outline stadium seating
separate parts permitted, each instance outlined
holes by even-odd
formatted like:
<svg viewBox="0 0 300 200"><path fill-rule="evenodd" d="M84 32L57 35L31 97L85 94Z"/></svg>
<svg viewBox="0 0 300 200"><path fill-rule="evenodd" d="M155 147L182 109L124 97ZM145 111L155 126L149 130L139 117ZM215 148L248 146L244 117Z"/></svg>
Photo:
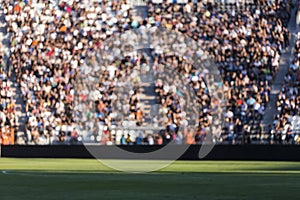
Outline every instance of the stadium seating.
<svg viewBox="0 0 300 200"><path fill-rule="evenodd" d="M205 78L202 73L194 74L193 67L183 73L190 78L189 83L197 95L196 103L202 105L199 118L187 119L194 111L188 110L189 106L182 106L176 93L176 86L171 84L180 80L169 80L158 69L164 65L170 65L181 72L186 63L183 58L168 55L164 52L151 51L152 67L143 54L136 52L136 56L117 60L107 65L96 87L98 91L95 114L85 113L91 121L96 119L99 126L97 130L82 134L78 133L75 128L78 124L74 119L75 80L88 57L93 58L104 42L112 36L141 26L154 27L163 27L167 29L180 32L202 44L204 53L212 57L219 69L224 82L223 86L227 101L223 131L214 132L214 143L252 143L259 140L262 133L262 120L266 106L270 99L271 86L278 70L282 51L289 46L289 33L287 26L290 17L291 1L184 1L147 1L148 15L144 20L134 14L134 6L125 0L117 1L76 1L70 0L46 1L15 1L3 0L2 5L6 16L7 28L10 34L11 52L9 63L16 75L16 81L20 86L26 109L26 129L24 135L17 135L16 140L21 139L27 144L80 144L82 140L104 144L119 143L124 132L112 131L112 127L119 126L115 109L122 109L122 113L128 114L123 120L138 126L148 125L148 112L140 97L142 81L138 79L136 85L129 89L130 93L127 100L123 100L121 108L112 107L117 98L127 98L123 94L115 92L115 79L129 74L131 68L152 68L156 79L155 86L157 101L160 105L158 119L153 119L158 127L167 127L167 131L147 135L138 130L124 136L133 138L124 143L153 144L163 144L172 139L182 143L202 143L206 141L207 128L212 122L210 97L205 87ZM9 88L3 81L1 90L1 99L5 105L1 111L2 125L14 130L17 125L13 107L13 99L2 95ZM198 128L192 135L190 131L179 132L177 128L186 126L194 123ZM278 121L284 121L286 113L283 100L279 99L278 107L281 112ZM287 79L295 77L295 70L291 69ZM296 82L285 82L290 91ZM5 70L0 69L3 77L7 76ZM292 116L298 113L294 110L290 115ZM81 98L87 98L83 93ZM289 91L284 89L282 93Z"/></svg>
<svg viewBox="0 0 300 200"><path fill-rule="evenodd" d="M167 27L168 28L181 31L202 42L204 47L214 58L219 67L224 80L225 90L227 95L228 105L228 113L234 113L225 119L225 126L221 136L220 140L228 139L230 143L238 140L242 141L242 135L248 135L249 140L255 135L260 134L261 128L261 122L266 103L269 101L270 87L278 69L281 51L288 46L288 31L286 27L290 12L286 11L278 10L276 6L270 5L245 7L245 10L227 9L220 11L214 7L211 3L204 4L202 1L197 4L188 3L186 4L162 2L157 4L150 1L148 5L149 7L149 17L153 24ZM189 15L194 18L188 22L182 23L185 15ZM287 4L281 3L281 7L287 7ZM266 31L263 36L262 31Z"/></svg>
<svg viewBox="0 0 300 200"><path fill-rule="evenodd" d="M271 136L274 142L274 143L295 144L299 144L300 140L299 139L300 130L299 123L299 105L300 101L299 94L299 70L300 36L299 32L296 37L296 42L293 54L294 58L289 68L287 73L284 78L284 82L276 103L279 114L275 116L272 129L271 130Z"/></svg>

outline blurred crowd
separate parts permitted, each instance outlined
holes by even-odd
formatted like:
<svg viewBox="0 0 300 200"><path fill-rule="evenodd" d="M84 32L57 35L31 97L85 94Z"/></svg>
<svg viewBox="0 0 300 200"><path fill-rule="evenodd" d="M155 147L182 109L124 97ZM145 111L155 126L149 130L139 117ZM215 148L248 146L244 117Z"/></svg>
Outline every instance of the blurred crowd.
<svg viewBox="0 0 300 200"><path fill-rule="evenodd" d="M7 64L5 61L3 52L0 52L0 141L4 144L14 144L14 135L18 128L18 118L15 107L15 103L13 97L13 92L11 87L10 87L12 83L11 82L8 77L9 77L9 73L7 69ZM0 44L0 51L1 49L2 48Z"/></svg>
<svg viewBox="0 0 300 200"><path fill-rule="evenodd" d="M141 99L141 81L138 73L150 64L143 54L136 52L105 63L97 68L97 52L103 48L104 41L127 30L163 27L193 39L202 47L201 56L212 57L221 73L223 80L218 83L227 100L225 116L225 122L223 130L215 131L214 142L223 142L236 143L243 142L250 143L252 137L261 138L262 129L261 120L270 97L271 85L279 67L280 55L289 45L290 35L286 27L290 17L291 2L287 0L259 1L256 6L246 7L242 10L219 10L217 5L208 0L179 4L166 1L159 3L148 1L148 18L133 17L133 9L127 0L105 0L101 1L73 0L44 1L40 0L3 0L2 4L6 17L8 30L10 34L11 54L9 63L16 75L16 81L20 85L26 108L26 133L22 136L26 144L77 144L85 140L92 142L130 144L135 142L142 144L162 144L173 140L179 143L202 143L207 141L207 129L213 122L220 126L220 122L214 122L213 117L217 112L214 108L214 104L221 103L212 98L207 89L207 81L214 78L207 76L207 71L200 70L183 57L155 49L152 52L154 74L156 78L155 89L160 106L159 115L155 120L156 126L164 126L168 129L152 135L136 133L136 135L121 135L117 138L113 138L109 127L120 126L119 121L127 121L137 126L145 126L145 113ZM88 140L79 134L76 128L79 122L74 119L74 101L78 88L78 75L84 75L88 58L95 70L100 68L100 73L93 85L95 91L92 109L84 112L83 121L90 121L97 124L90 133L86 133ZM1 99L1 122L10 127L14 126L13 102L7 91L9 86L5 82L5 72L1 69L2 78ZM177 70L182 77L169 77L164 73L168 67ZM126 82L134 83L127 88L127 95L117 87ZM178 130L192 124L198 127L193 135L190 130ZM183 88L186 84L197 94L194 99ZM81 92L80 100L85 101L90 94ZM296 72L291 67L289 76L294 77ZM195 104L199 104L201 108L196 110ZM285 110L284 106L278 105L280 110ZM288 85L297 83L292 80ZM285 89L281 95L286 95ZM120 51L127 51L125 47ZM186 98L188 102L181 102Z"/></svg>
<svg viewBox="0 0 300 200"><path fill-rule="evenodd" d="M284 82L276 103L279 114L275 116L273 124L270 130L270 134L274 143L284 143L295 144L295 143L299 144L300 142L299 134L300 134L299 120L300 108L299 110L300 100L299 89L300 77L299 70L300 64L299 66L300 58L300 32L296 36L296 40L293 55L293 59L291 63L287 73L284 78Z"/></svg>
<svg viewBox="0 0 300 200"><path fill-rule="evenodd" d="M243 141L249 143L253 133L257 133L257 137L261 138L262 127L261 122L264 112L266 104L269 100L271 90L270 86L274 78L279 67L280 56L283 50L288 47L290 38L287 26L290 16L291 2L287 1L270 1L260 2L262 6L248 7L239 12L229 9L221 12L214 4L209 1L201 1L196 4L191 2L186 4L174 4L167 1L159 4L150 2L148 3L149 11L149 22L154 26L162 26L175 31L179 31L198 41L207 52L212 55L219 68L224 81L224 90L227 101L227 110L225 114L225 125L220 139L235 143ZM159 87L164 87L160 82ZM207 119L202 122L207 123ZM198 84L201 86L201 80Z"/></svg>
<svg viewBox="0 0 300 200"><path fill-rule="evenodd" d="M203 137L199 143L204 142L204 138L207 133L209 125L212 124L213 117L211 112L212 110L210 105L211 101L208 88L205 81L206 73L209 71L195 68L193 65L182 57L170 54L172 55L161 55L157 56L153 66L156 77L155 89L158 99L158 103L160 104L159 115L159 125L166 127L169 132L177 134L179 130L181 131L190 126L198 127L196 131ZM176 70L177 73L168 73L169 69ZM215 118L215 123L221 122L221 118ZM216 130L215 132L216 137L218 137Z"/></svg>
<svg viewBox="0 0 300 200"><path fill-rule="evenodd" d="M84 59L94 53L96 49L100 47L102 42L116 32L121 32L137 25L132 19L132 10L126 1L66 1L62 0L58 1L8 1L2 2L6 16L6 20L8 24L8 30L11 34L10 42L11 44L11 52L10 63L15 71L17 77L16 81L20 84L23 97L26 104L26 115L27 119L26 130L24 137L26 143L57 143L70 141L75 142L80 139L78 135L73 133L75 125L72 115L73 107L72 103L74 96L74 80L78 72L78 68L84 63ZM98 103L100 111L104 104L110 104L107 100L108 96L103 95L103 100Z"/></svg>

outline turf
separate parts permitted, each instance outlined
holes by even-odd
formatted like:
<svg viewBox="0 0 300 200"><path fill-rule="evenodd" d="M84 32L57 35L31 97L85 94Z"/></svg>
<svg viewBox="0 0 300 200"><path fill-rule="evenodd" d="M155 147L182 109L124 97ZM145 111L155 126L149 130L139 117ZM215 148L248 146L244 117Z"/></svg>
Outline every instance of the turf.
<svg viewBox="0 0 300 200"><path fill-rule="evenodd" d="M61 199L65 200L82 199L113 199L124 200L128 199L132 200L137 199L147 200L172 199L208 199L234 199L240 200L247 199L265 200L268 199L299 199L300 179L300 163L294 162L249 162L221 161L202 161L198 162L190 161L178 161L167 167L157 172L133 174L118 172L106 167L97 161L90 159L16 159L0 158L0 200L39 199ZM146 165L152 161L140 161ZM129 161L123 161L125 165Z"/></svg>

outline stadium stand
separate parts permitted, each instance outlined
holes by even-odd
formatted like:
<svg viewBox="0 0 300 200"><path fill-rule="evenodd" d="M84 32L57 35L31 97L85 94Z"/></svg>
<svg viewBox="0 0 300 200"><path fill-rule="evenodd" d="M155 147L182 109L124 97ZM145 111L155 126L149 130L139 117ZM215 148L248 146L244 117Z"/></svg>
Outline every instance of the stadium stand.
<svg viewBox="0 0 300 200"><path fill-rule="evenodd" d="M265 105L269 100L270 86L278 69L281 51L289 45L288 31L286 27L289 17L289 3L277 2L274 4L255 5L250 7L245 6L243 10L236 10L230 3L230 8L220 11L214 7L215 5L211 3L200 2L196 4L191 3L177 4L166 2L159 3L150 1L148 5L149 9L149 19L155 25L163 26L186 33L191 37L202 42L205 48L214 58L219 67L224 80L224 87L228 101L225 127L222 134L229 142L241 141L244 139L250 144L250 135L260 133L262 116L264 112ZM245 134L247 138L242 138Z"/></svg>
<svg viewBox="0 0 300 200"><path fill-rule="evenodd" d="M4 1L6 20L8 23L8 31L11 32L11 56L10 61L17 76L17 81L20 85L26 106L27 119L26 132L23 136L26 143L37 144L47 144L51 142L58 143L68 140L73 140L71 134L74 127L74 122L72 119L72 107L73 89L72 84L78 68L87 54L101 45L101 41L105 39L115 32L126 30L131 26L131 9L125 1L113 2L105 1L101 2L95 1L91 2L85 1L45 1Z"/></svg>
<svg viewBox="0 0 300 200"><path fill-rule="evenodd" d="M271 136L274 143L280 143L299 144L300 140L299 139L300 130L299 123L299 105L300 101L299 94L299 70L300 36L299 32L297 35L296 42L293 54L294 58L288 70L288 72L285 76L283 85L278 97L277 102L277 108L279 112L274 119L273 126L271 132Z"/></svg>
<svg viewBox="0 0 300 200"><path fill-rule="evenodd" d="M14 144L14 133L17 126L17 117L15 112L15 108L14 101L12 98L12 92L10 86L11 82L7 79L8 75L6 71L6 64L4 61L4 54L0 52L0 93L1 97L0 112L0 139L2 140L2 144Z"/></svg>
<svg viewBox="0 0 300 200"><path fill-rule="evenodd" d="M289 47L289 32L287 27L293 2L284 0L264 1L166 1L152 0L146 1L148 15L144 18L138 17L134 5L125 0L117 1L72 1L67 0L49 1L34 0L30 1L17 1L3 0L2 4L10 36L11 54L9 63L16 75L16 82L20 85L26 108L26 122L25 133L15 135L27 144L77 144L86 139L75 130L76 124L73 118L74 82L87 57L93 57L104 41L115 34L141 27L162 27L182 33L202 44L204 53L212 57L219 68L224 82L223 86L227 101L224 129L216 134L214 142L234 144L241 143L253 143L261 138L262 130L262 120L266 105L270 100L271 85L278 70L282 51ZM112 143L131 144L163 144L175 139L178 144L185 143L192 144L206 141L206 128L211 122L209 95L205 89L203 74L191 75L195 71L182 58L153 51L147 55L137 52L135 56L116 61L107 66L100 80L108 81L110 84L99 83L96 115L100 128L96 135L86 134L91 142L106 144ZM112 107L112 98L119 98L121 94L116 94L112 80L116 77L123 77L136 67L144 66L147 71L152 70L156 79L154 91L161 106L158 111L159 117L153 121L159 126L169 127L165 131L144 135L139 131L132 133L112 137L111 125L117 125ZM199 119L193 119L198 126L198 132L178 132L178 128L187 123L186 114L188 107L182 107L173 91L177 88L159 71L163 65L171 65L179 71L188 66L184 72L188 76L192 77L190 83L198 97L198 101L202 106ZM137 84L132 88L127 102L123 101L122 110L130 116L127 120L140 126L149 123L149 113L141 98L144 86L141 80L136 80ZM1 90L1 101L8 102L0 114L9 129L14 130L15 124L13 103L9 97L2 97L2 89L4 93L8 86L3 82ZM287 99L279 99L278 109L282 112L279 121L284 121L286 112L282 102ZM291 69L287 77L295 77L295 70ZM286 87L292 88L294 83L285 82ZM285 94L288 90L284 89L281 96L289 96ZM297 115L294 110L291 115ZM152 58L153 64L149 64Z"/></svg>

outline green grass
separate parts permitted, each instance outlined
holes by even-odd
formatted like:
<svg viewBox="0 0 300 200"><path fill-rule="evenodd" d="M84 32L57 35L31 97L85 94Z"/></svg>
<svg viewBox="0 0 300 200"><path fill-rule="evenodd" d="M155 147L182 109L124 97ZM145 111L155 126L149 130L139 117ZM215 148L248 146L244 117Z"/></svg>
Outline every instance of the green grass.
<svg viewBox="0 0 300 200"><path fill-rule="evenodd" d="M185 200L190 199L203 199L207 200L228 199L238 200L249 199L263 200L270 199L299 199L300 179L300 163L296 162L253 162L249 161L245 162L227 161L178 161L167 167L157 172L132 174L115 171L103 165L96 160L88 159L16 159L0 158L0 200L39 199L39 200L48 199L62 200L84 199L106 199L131 200L140 199L144 200L175 199ZM152 161L141 161L142 164L147 165ZM122 161L125 166L130 161Z"/></svg>

